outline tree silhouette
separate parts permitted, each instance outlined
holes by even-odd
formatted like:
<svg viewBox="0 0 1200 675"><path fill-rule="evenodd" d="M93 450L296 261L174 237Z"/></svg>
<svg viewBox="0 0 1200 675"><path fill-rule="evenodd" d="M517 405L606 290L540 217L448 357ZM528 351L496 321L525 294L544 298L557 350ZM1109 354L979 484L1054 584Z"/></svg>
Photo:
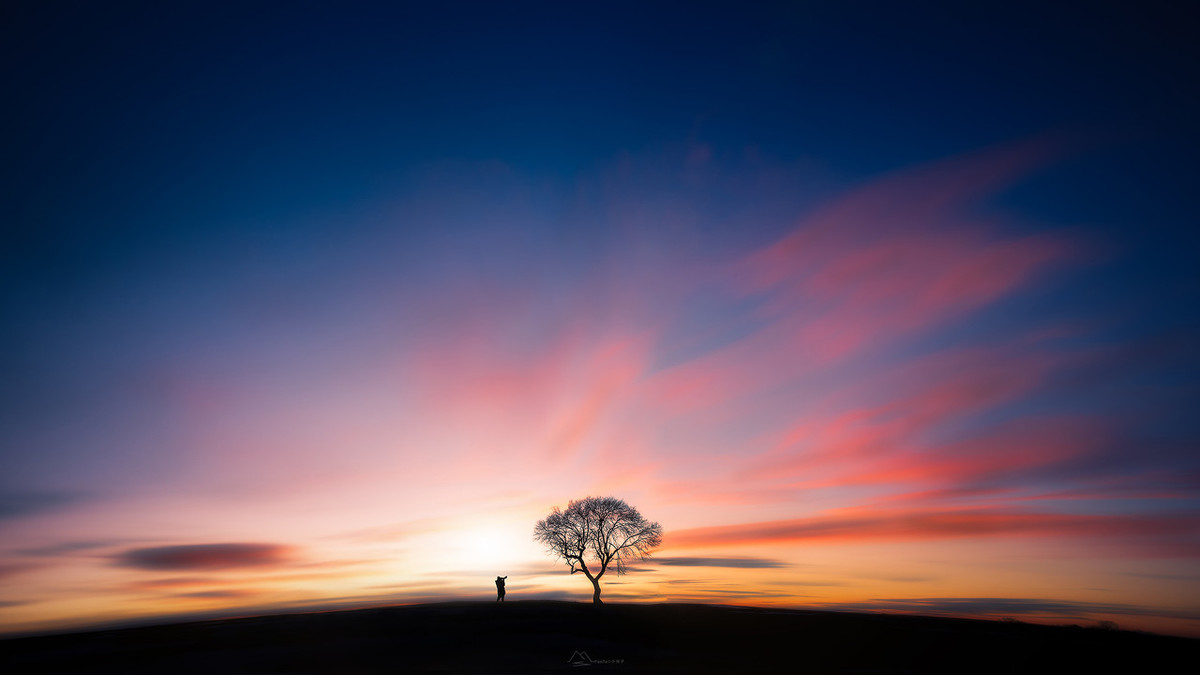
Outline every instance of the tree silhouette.
<svg viewBox="0 0 1200 675"><path fill-rule="evenodd" d="M662 540L662 528L658 523L647 521L636 509L622 500L612 497L588 497L581 500L571 500L565 511L555 507L547 517L537 523L534 529L534 539L546 546L547 552L569 565L572 574L582 572L591 582L594 588L593 603L602 605L600 579L614 565L619 577L627 571L627 561L646 559ZM599 568L589 568L588 561Z"/></svg>

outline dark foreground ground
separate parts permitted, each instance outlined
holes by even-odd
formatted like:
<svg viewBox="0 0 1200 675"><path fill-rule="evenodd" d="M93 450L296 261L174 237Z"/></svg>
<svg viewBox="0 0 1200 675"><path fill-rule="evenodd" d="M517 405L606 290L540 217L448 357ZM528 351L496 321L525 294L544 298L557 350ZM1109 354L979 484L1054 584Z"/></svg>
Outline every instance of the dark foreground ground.
<svg viewBox="0 0 1200 675"><path fill-rule="evenodd" d="M677 604L592 606L580 603L540 602L463 602L201 622L0 641L0 673L335 673L607 671L612 672L968 673L1152 673L1191 672L1200 657L1200 640L1087 628L918 617Z"/></svg>

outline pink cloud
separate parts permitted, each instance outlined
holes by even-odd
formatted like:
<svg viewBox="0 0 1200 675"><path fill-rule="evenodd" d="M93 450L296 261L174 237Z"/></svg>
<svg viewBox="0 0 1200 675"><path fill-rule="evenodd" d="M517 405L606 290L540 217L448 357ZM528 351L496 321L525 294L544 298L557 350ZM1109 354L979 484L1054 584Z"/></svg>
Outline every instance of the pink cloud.
<svg viewBox="0 0 1200 675"><path fill-rule="evenodd" d="M963 212L967 206L1028 174L1062 152L1062 139L1037 138L894 173L872 182L826 205L806 218L801 226L782 239L742 260L731 271L739 286L748 292L761 292L784 285L798 277L807 276L850 253L875 248L875 253L858 255L858 260L887 259L876 247L898 232L926 233L959 231L958 236L979 228L977 223L966 221Z"/></svg>
<svg viewBox="0 0 1200 675"><path fill-rule="evenodd" d="M957 475L964 479L969 457L982 467L992 454L1010 454L1032 446L1048 450L1048 444L1062 446L1058 439L1071 436L1081 442L1096 435L1079 420L1044 421L1020 430L1010 427L999 429L992 440L936 441L930 436L983 413L1024 399L1037 392L1050 374L1087 356L1083 354L1065 358L1018 339L1013 344L941 352L894 367L842 386L805 410L768 440L769 449L756 460L743 464L742 477L797 480L809 485L880 481L889 472L896 478L920 476L921 461L940 461L943 469L930 469L930 478L942 471L950 477L948 466L958 465ZM1062 460L1069 452L1065 451L1052 455ZM1077 442L1070 453L1084 451Z"/></svg>
<svg viewBox="0 0 1200 675"><path fill-rule="evenodd" d="M1079 243L1061 235L1012 236L967 211L978 196L995 191L1044 160L1049 151L1045 143L1030 143L898 174L852 192L803 220L791 234L726 268L723 281L746 295L761 299L760 316L767 321L761 329L739 341L658 374L652 388L652 399L667 411L678 412L724 405L757 391L800 378L937 327L949 319L1027 288L1037 277L1079 257Z"/></svg>

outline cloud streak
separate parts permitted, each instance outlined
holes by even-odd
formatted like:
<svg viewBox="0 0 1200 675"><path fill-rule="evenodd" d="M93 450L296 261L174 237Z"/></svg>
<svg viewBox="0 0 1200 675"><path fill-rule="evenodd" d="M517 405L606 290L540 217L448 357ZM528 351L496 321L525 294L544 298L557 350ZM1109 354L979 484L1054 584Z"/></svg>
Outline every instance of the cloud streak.
<svg viewBox="0 0 1200 675"><path fill-rule="evenodd" d="M1069 537L1098 540L1117 539L1130 545L1129 554L1140 550L1143 555L1172 555L1186 557L1200 555L1200 522L1190 513L1146 515L1090 515L1008 510L997 508L975 508L916 511L861 508L824 516L713 527L694 528L666 533L665 545L676 548L764 546L771 544L812 542L846 544L886 541L930 541L961 538L1018 537Z"/></svg>
<svg viewBox="0 0 1200 675"><path fill-rule="evenodd" d="M291 547L277 544L257 543L221 543L217 544L182 545L153 547L132 549L116 555L116 563L123 566L155 571L212 570L278 566L288 562L293 552Z"/></svg>
<svg viewBox="0 0 1200 675"><path fill-rule="evenodd" d="M654 563L669 566L694 567L707 567L745 569L761 569L784 568L789 566L787 563L773 559L749 557L699 557L673 556L663 557L657 556L652 559Z"/></svg>
<svg viewBox="0 0 1200 675"><path fill-rule="evenodd" d="M1174 611L1127 604L1077 601L1035 598L956 597L873 599L859 603L829 604L823 607L847 610L885 610L949 616L1002 617L1022 615L1063 618L1085 618L1093 615L1116 614L1135 616L1166 616L1188 620L1200 620L1200 614L1187 611Z"/></svg>

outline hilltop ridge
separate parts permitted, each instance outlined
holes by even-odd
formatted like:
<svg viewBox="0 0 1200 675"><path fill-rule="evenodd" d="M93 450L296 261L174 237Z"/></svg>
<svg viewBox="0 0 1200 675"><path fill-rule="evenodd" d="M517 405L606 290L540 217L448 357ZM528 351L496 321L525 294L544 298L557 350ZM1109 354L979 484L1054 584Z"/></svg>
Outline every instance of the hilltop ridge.
<svg viewBox="0 0 1200 675"><path fill-rule="evenodd" d="M900 673L1160 672L1177 662L1194 662L1200 654L1200 640L1112 630L914 616L684 604L591 604L554 601L516 601L500 605L490 602L457 602L231 619L15 639L0 641L0 661L6 672L237 673L362 673L428 671L455 672L542 672L584 667L615 672L759 672L786 670L809 673L881 672Z"/></svg>

